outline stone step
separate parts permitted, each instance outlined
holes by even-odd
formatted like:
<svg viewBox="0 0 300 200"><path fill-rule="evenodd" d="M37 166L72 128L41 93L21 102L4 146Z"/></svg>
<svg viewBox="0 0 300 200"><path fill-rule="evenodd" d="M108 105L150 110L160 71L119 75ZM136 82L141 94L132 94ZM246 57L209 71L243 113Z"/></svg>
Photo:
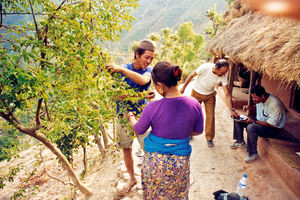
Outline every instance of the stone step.
<svg viewBox="0 0 300 200"><path fill-rule="evenodd" d="M266 159L269 164L270 168L276 173L285 184L295 195L299 197L300 195L300 166L291 166L277 151L272 145L271 143L273 142L288 143L285 141L278 141L280 140L262 138L259 137L258 142L258 150L261 158ZM294 145L298 145L298 149L300 147L298 143ZM300 156L297 158L300 159Z"/></svg>

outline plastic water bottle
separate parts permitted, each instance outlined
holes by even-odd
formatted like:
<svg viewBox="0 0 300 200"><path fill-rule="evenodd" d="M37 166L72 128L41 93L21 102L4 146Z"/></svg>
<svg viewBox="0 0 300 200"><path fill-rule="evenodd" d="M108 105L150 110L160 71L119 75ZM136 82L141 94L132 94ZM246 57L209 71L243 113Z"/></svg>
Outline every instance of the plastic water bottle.
<svg viewBox="0 0 300 200"><path fill-rule="evenodd" d="M236 193L240 195L241 198L243 195L244 190L246 187L247 180L247 176L245 173L242 178L239 180L238 185L236 191Z"/></svg>

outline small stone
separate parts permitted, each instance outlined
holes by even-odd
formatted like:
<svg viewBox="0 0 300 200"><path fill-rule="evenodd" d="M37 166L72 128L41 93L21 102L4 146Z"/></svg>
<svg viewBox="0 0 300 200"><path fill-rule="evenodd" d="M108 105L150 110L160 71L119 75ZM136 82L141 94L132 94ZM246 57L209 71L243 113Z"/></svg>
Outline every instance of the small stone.
<svg viewBox="0 0 300 200"><path fill-rule="evenodd" d="M123 178L126 180L130 180L130 177L128 173L123 173Z"/></svg>
<svg viewBox="0 0 300 200"><path fill-rule="evenodd" d="M141 170L140 169L136 169L135 172L135 176L140 176L141 174Z"/></svg>
<svg viewBox="0 0 300 200"><path fill-rule="evenodd" d="M123 181L119 181L117 185L117 191L122 191L122 190L127 184L127 183Z"/></svg>
<svg viewBox="0 0 300 200"><path fill-rule="evenodd" d="M118 167L119 171L123 172L127 172L127 168L126 168L125 164L122 164Z"/></svg>
<svg viewBox="0 0 300 200"><path fill-rule="evenodd" d="M139 191L137 192L142 194L142 185L141 184L137 184L136 189Z"/></svg>
<svg viewBox="0 0 300 200"><path fill-rule="evenodd" d="M138 194L143 195L143 190L142 189L140 190L137 191Z"/></svg>

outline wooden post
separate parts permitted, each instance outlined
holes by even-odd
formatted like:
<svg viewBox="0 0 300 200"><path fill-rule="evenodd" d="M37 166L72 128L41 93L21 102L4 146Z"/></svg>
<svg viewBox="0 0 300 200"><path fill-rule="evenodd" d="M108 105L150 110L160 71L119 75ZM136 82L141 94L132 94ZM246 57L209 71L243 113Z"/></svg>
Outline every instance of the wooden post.
<svg viewBox="0 0 300 200"><path fill-rule="evenodd" d="M233 83L235 79L236 75L237 65L230 60L229 61L229 82L228 86L230 95L232 96L233 87Z"/></svg>
<svg viewBox="0 0 300 200"><path fill-rule="evenodd" d="M248 95L249 93L248 100L248 108L247 115L251 116L255 116L255 109L253 109L253 103L251 97L251 90L253 86L254 88L256 80L255 73L253 70L250 70L250 78L249 91Z"/></svg>

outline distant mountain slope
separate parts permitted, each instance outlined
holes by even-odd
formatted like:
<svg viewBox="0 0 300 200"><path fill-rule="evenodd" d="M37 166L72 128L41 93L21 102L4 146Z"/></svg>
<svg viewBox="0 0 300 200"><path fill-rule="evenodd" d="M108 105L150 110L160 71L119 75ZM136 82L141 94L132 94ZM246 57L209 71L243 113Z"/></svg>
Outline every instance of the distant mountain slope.
<svg viewBox="0 0 300 200"><path fill-rule="evenodd" d="M180 24L186 21L192 21L194 25L195 31L198 33L203 32L203 27L208 23L208 19L205 16L205 11L209 9L215 4L218 12L225 12L226 4L225 0L143 0L139 1L140 6L133 14L137 21L133 23L133 30L123 34L122 37L123 48L130 42L139 40L145 38L149 33L154 32L159 32L163 28L167 27L177 29Z"/></svg>

